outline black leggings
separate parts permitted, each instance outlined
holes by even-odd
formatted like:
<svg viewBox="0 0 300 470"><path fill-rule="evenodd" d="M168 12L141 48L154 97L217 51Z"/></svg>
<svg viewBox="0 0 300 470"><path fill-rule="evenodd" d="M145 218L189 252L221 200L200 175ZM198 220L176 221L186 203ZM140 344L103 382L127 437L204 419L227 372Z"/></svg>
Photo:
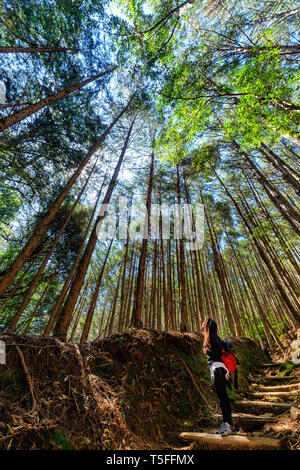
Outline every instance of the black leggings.
<svg viewBox="0 0 300 470"><path fill-rule="evenodd" d="M232 420L230 401L227 394L226 389L226 380L225 376L226 372L225 369L220 367L220 368L215 369L214 374L214 384L216 392L220 401L221 408L223 417L223 421L228 423L232 426L233 425Z"/></svg>

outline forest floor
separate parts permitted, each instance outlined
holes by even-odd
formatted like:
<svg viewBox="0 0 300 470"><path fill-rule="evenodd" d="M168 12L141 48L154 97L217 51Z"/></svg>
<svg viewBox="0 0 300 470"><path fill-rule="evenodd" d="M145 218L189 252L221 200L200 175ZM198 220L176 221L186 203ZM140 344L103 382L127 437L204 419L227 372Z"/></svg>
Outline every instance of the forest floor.
<svg viewBox="0 0 300 470"><path fill-rule="evenodd" d="M215 432L220 422L218 399L211 388L210 376L206 359L202 351L202 335L193 333L161 333L150 330L130 330L105 339L80 346L74 343L64 343L53 337L27 336L8 334L0 336L0 340L6 342L6 365L0 365L0 449L174 449L219 448L214 442L209 444L191 439L185 440L179 434ZM292 368L290 360L271 366L263 366L268 360L254 342L246 338L232 338L239 360L239 393L228 391L233 404L234 419L239 436L276 438L287 449L300 449L299 391L295 385L300 382L300 368ZM293 385L280 388L278 397L265 391L264 386ZM273 361L282 361L282 357L274 355Z"/></svg>
<svg viewBox="0 0 300 470"><path fill-rule="evenodd" d="M185 432L180 435L186 440L194 441L191 448L196 449L259 449L275 450L281 449L300 450L300 368L295 369L292 375L285 375L281 374L286 363L274 363L260 369L253 374L249 374L250 383L248 389L235 394L236 400L232 400L233 412L233 418L236 434L229 436L214 439L212 435L218 429L214 426L208 425L202 427L195 432ZM218 418L222 421L221 414L217 414ZM244 441L236 436L245 437Z"/></svg>

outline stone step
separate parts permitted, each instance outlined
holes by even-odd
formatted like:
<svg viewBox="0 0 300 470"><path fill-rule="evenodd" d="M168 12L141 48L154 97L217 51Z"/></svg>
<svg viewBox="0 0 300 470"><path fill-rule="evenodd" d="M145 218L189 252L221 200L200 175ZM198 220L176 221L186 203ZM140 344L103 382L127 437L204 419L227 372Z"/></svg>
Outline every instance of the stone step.
<svg viewBox="0 0 300 470"><path fill-rule="evenodd" d="M251 414L239 413L232 413L232 418L239 421L254 421L259 422L257 421L268 422L273 422L278 420L275 416L270 416L268 413L267 416L261 415L259 416ZM216 414L216 417L222 419L222 415L220 414Z"/></svg>
<svg viewBox="0 0 300 470"><path fill-rule="evenodd" d="M293 376L272 376L266 375L268 376L257 376L255 379L257 383L277 382L287 382L296 381L297 379L297 377Z"/></svg>
<svg viewBox="0 0 300 470"><path fill-rule="evenodd" d="M221 449L244 450L279 450L285 448L286 445L284 441L265 437L251 437L239 435L231 435L225 436L216 434L191 432L184 432L179 435L182 439L190 441L196 441L200 442L201 449Z"/></svg>
<svg viewBox="0 0 300 470"><path fill-rule="evenodd" d="M296 388L296 390L282 391L262 391L254 392L249 392L249 394L251 393L251 397L284 397L299 396L299 392Z"/></svg>
<svg viewBox="0 0 300 470"><path fill-rule="evenodd" d="M276 367L276 366L280 367L283 363L284 362L272 362L270 363L263 363L262 362L261 367Z"/></svg>
<svg viewBox="0 0 300 470"><path fill-rule="evenodd" d="M271 402L263 401L241 400L236 400L233 405L236 408L240 408L245 409L245 408L254 413L257 412L259 415L263 409L270 410L275 414L279 414L284 412L288 410L293 406L297 407L300 404L296 403Z"/></svg>
<svg viewBox="0 0 300 470"><path fill-rule="evenodd" d="M277 421L277 418L274 416L269 416L272 414L267 412L267 416L261 415L260 416L252 414L238 413L232 413L232 417L234 425L236 429L242 428L244 431L249 432L261 429L266 423L272 423ZM223 418L221 414L217 414L216 416L219 422L223 422Z"/></svg>
<svg viewBox="0 0 300 470"><path fill-rule="evenodd" d="M255 391L265 392L286 391L294 390L295 391L300 390L300 384L299 382L297 383L285 385L279 385L267 386L256 384L252 384L252 385L255 389Z"/></svg>

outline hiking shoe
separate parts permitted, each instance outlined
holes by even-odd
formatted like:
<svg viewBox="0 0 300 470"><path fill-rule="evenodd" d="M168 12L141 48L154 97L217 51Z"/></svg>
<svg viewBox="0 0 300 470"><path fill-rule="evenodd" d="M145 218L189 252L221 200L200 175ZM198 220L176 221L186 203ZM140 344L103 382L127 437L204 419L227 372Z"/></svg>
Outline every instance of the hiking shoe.
<svg viewBox="0 0 300 470"><path fill-rule="evenodd" d="M227 435L234 434L235 432L234 427L229 424L230 423L224 422L221 425L220 429L215 433L218 434Z"/></svg>

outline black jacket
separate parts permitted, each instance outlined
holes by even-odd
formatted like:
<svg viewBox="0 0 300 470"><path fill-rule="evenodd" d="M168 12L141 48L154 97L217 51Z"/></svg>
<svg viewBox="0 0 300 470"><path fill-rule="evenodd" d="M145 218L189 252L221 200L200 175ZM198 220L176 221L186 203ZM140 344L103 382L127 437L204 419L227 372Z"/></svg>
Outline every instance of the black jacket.
<svg viewBox="0 0 300 470"><path fill-rule="evenodd" d="M221 348L210 348L212 349L208 349L206 355L207 355L208 365L211 366L213 362L222 362L221 355L222 355L222 351ZM221 340L222 345L224 349L226 352L229 351L229 345L227 341Z"/></svg>
<svg viewBox="0 0 300 470"><path fill-rule="evenodd" d="M206 355L207 355L208 365L210 366L215 362L223 362L221 358L221 356L223 353L222 349L221 348L216 348L208 349ZM237 364L239 364L238 358L236 357L234 348L231 341L221 340L222 348L223 348L225 352L231 351L234 355L236 359ZM238 385L237 368L233 374L233 376L231 373L230 381L231 379L233 383L236 390L238 390ZM231 383L226 381L228 386L231 388Z"/></svg>

